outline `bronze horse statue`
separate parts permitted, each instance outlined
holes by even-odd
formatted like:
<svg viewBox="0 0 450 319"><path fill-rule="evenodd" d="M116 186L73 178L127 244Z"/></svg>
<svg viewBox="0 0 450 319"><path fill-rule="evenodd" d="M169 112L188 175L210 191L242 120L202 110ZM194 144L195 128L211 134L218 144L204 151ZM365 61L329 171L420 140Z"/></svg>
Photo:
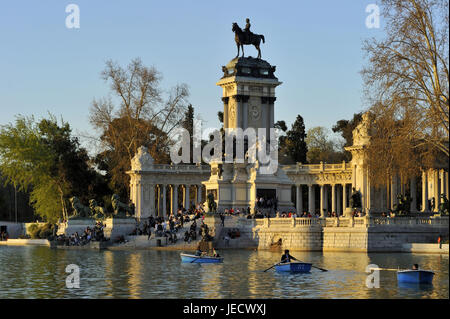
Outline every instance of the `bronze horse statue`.
<svg viewBox="0 0 450 319"><path fill-rule="evenodd" d="M261 52L260 47L261 39L263 43L265 43L265 39L263 35L257 35L259 34L250 33L247 37L247 34L239 27L237 23L233 23L232 26L232 30L235 34L235 39L238 50L238 52L236 56L236 58L238 57L240 52L240 48L242 48L242 57L244 57L244 45L254 45L255 47L258 51L258 57L256 58L260 59L261 57Z"/></svg>

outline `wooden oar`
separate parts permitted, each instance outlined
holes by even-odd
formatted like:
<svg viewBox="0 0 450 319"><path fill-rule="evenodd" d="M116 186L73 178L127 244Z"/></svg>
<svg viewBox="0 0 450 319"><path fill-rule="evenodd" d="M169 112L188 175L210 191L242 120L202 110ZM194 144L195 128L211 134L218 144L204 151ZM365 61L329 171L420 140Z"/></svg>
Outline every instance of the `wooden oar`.
<svg viewBox="0 0 450 319"><path fill-rule="evenodd" d="M270 269L276 266L277 264L278 266L281 262L278 263L273 265L267 269L262 272L265 272Z"/></svg>
<svg viewBox="0 0 450 319"><path fill-rule="evenodd" d="M394 271L398 271L401 269L396 269L382 268L370 268L370 270L379 270Z"/></svg>

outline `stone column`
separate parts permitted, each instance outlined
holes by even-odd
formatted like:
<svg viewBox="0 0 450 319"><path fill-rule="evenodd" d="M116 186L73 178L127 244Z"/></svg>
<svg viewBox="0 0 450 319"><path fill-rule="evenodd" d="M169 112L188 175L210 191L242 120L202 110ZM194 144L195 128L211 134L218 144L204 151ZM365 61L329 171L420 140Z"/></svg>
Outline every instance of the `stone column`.
<svg viewBox="0 0 450 319"><path fill-rule="evenodd" d="M446 171L444 171L445 183L445 190L446 198L449 199L449 187L448 172Z"/></svg>
<svg viewBox="0 0 450 319"><path fill-rule="evenodd" d="M167 214L166 199L166 191L167 185L165 184L162 185L163 189L162 188L163 192L163 197L162 201L163 199L162 208L162 216L165 216Z"/></svg>
<svg viewBox="0 0 450 319"><path fill-rule="evenodd" d="M149 216L146 217L155 216L156 216L155 209L155 186L154 184L150 184L149 187L150 197L150 201Z"/></svg>
<svg viewBox="0 0 450 319"><path fill-rule="evenodd" d="M178 208L178 189L179 185L177 184L173 184L172 187L173 196L172 199L172 211L173 215L176 215Z"/></svg>
<svg viewBox="0 0 450 319"><path fill-rule="evenodd" d="M445 173L444 169L441 169L439 173L440 173L440 191L439 198L441 194L446 194L446 192L445 187L446 189L445 180ZM443 199L440 198L439 203L443 202Z"/></svg>
<svg viewBox="0 0 450 319"><path fill-rule="evenodd" d="M197 185L197 203L199 203L199 205L202 201L202 185L200 184L201 185Z"/></svg>
<svg viewBox="0 0 450 319"><path fill-rule="evenodd" d="M228 118L228 107L229 97L223 97L222 100L224 104L224 111L223 120L224 128L228 128L229 127Z"/></svg>
<svg viewBox="0 0 450 319"><path fill-rule="evenodd" d="M421 211L424 212L428 211L429 210L428 201L428 191L427 178L427 174L425 170L423 171L422 172L422 206Z"/></svg>
<svg viewBox="0 0 450 319"><path fill-rule="evenodd" d="M342 196L342 202L343 212L345 215L345 211L347 207L347 195L346 184L344 184L346 183L342 184L342 191L343 189Z"/></svg>
<svg viewBox="0 0 450 319"><path fill-rule="evenodd" d="M320 217L324 217L324 190L325 192L324 187L325 185L320 185Z"/></svg>
<svg viewBox="0 0 450 319"><path fill-rule="evenodd" d="M340 216L342 215L341 194L341 189L342 188L338 187L336 189L336 212L338 216ZM337 187L339 185L338 183Z"/></svg>
<svg viewBox="0 0 450 319"><path fill-rule="evenodd" d="M296 205L297 213L298 215L302 213L303 211L303 204L302 199L303 201L302 192L302 185L296 185Z"/></svg>
<svg viewBox="0 0 450 319"><path fill-rule="evenodd" d="M308 187L308 205L309 213L312 215L316 214L315 213L315 199L313 185L309 184Z"/></svg>
<svg viewBox="0 0 450 319"><path fill-rule="evenodd" d="M436 168L434 171L434 183L433 181L434 187L434 193L435 203L434 212L438 212L439 210L439 172Z"/></svg>
<svg viewBox="0 0 450 319"><path fill-rule="evenodd" d="M416 196L417 190L416 181L416 177L412 177L410 181L410 189L412 201L411 204L411 211L415 212L416 210L417 212L417 194Z"/></svg>
<svg viewBox="0 0 450 319"><path fill-rule="evenodd" d="M332 184L331 187L331 191L332 205L331 212L335 212L336 214L336 193L335 195L336 189L335 184Z"/></svg>
<svg viewBox="0 0 450 319"><path fill-rule="evenodd" d="M190 207L190 185L186 184L188 185L185 185L185 200L184 205L186 209L189 209Z"/></svg>

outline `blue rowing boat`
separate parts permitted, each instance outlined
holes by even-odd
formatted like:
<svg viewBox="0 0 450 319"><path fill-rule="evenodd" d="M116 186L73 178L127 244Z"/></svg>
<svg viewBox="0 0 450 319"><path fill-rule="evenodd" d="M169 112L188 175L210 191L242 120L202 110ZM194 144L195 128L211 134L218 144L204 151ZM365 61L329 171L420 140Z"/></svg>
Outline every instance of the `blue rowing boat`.
<svg viewBox="0 0 450 319"><path fill-rule="evenodd" d="M306 273L310 272L312 264L311 263L295 262L290 262L286 263L282 263L275 265L275 268L277 272L282 272L301 273Z"/></svg>
<svg viewBox="0 0 450 319"><path fill-rule="evenodd" d="M412 283L427 284L431 284L434 276L434 272L426 270L399 270L397 273L397 278L399 283Z"/></svg>
<svg viewBox="0 0 450 319"><path fill-rule="evenodd" d="M182 263L219 263L223 262L223 257L202 256L198 256L190 254L181 253L180 255Z"/></svg>

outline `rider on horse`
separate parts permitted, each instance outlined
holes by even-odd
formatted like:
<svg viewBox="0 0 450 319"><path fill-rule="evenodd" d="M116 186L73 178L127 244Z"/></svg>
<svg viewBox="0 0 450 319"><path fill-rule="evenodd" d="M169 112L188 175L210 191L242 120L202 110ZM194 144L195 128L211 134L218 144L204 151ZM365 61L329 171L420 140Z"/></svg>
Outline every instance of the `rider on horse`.
<svg viewBox="0 0 450 319"><path fill-rule="evenodd" d="M251 33L250 28L251 27L250 20L248 17L246 20L246 25L244 29L246 40L246 42L249 42Z"/></svg>

